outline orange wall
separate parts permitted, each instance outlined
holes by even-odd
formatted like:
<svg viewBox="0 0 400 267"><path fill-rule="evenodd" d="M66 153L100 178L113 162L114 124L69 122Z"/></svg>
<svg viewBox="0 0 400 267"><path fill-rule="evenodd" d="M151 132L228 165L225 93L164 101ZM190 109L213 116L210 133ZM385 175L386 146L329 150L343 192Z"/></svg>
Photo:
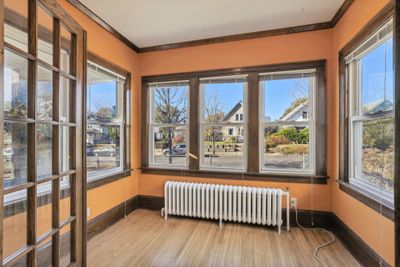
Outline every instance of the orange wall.
<svg viewBox="0 0 400 267"><path fill-rule="evenodd" d="M132 96L131 103L131 111L132 118L131 123L132 127L131 146L132 169L133 167L132 176L88 191L87 196L87 204L90 209L91 216L87 219L91 219L130 198L138 194L138 183L139 175L138 171L139 161L139 114L140 112L137 94L140 89L140 82L139 59L137 53L132 50L93 21L64 0L59 0L59 2L66 10L87 32L87 41L88 50L127 70L131 72L132 76L131 91Z"/></svg>
<svg viewBox="0 0 400 267"><path fill-rule="evenodd" d="M340 190L337 183L333 183L332 190L332 211L367 243L372 248L389 263L394 265L394 222L376 212ZM342 47L354 37L372 17L388 3L388 0L357 0L351 7L333 30L332 44L333 48L332 52L333 74L335 78L332 82L332 100L336 103L332 106L334 109L333 114L335 114L331 121L335 128L338 129L338 122L339 118L338 109L339 105L338 84L338 53ZM332 178L338 179L338 154L339 140L335 139L334 149L331 154L337 155L332 158L331 166L333 167Z"/></svg>
<svg viewBox="0 0 400 267"><path fill-rule="evenodd" d="M139 54L140 60L140 68L143 75L150 75L204 70L250 66L280 63L296 62L326 59L331 61L331 29L311 32L239 41L163 51ZM236 184L266 186L275 186L290 189L291 195L298 198L299 208L303 209L331 211L331 193L329 185L311 185L291 183L282 183L203 179L183 177L176 177L177 179L190 181L190 180L229 184ZM163 182L170 177L155 175L141 175L139 182L139 194L163 196ZM332 116L331 112L328 109L328 116ZM332 137L328 134L328 142ZM330 68L328 63L327 69L329 73ZM329 125L328 132L332 132Z"/></svg>

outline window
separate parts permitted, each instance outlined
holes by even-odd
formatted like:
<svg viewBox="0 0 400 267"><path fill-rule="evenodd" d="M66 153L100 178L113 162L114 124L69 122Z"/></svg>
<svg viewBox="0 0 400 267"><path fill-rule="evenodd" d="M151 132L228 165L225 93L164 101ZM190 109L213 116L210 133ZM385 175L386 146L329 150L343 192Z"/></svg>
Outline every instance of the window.
<svg viewBox="0 0 400 267"><path fill-rule="evenodd" d="M389 202L393 202L394 180L394 79L392 21L391 19L361 44L345 56L348 91L348 113L349 118L347 127L349 131L348 154L349 161L348 168L348 181L352 184L357 186L374 195L379 195Z"/></svg>
<svg viewBox="0 0 400 267"><path fill-rule="evenodd" d="M326 183L326 146L325 61L306 62L285 64L234 69L151 76L142 76L142 99L143 107L147 112L143 113L141 161L142 173L164 174L169 175L236 179L267 180L276 181L284 177L299 182Z"/></svg>
<svg viewBox="0 0 400 267"><path fill-rule="evenodd" d="M314 109L314 98L316 71L315 69L296 71L260 74L261 106L260 131L261 155L261 170L272 172L290 172L315 174L315 121L313 117Z"/></svg>
<svg viewBox="0 0 400 267"><path fill-rule="evenodd" d="M149 130L151 143L150 148L149 161L151 166L176 167L188 167L188 155L187 151L188 137L188 127L189 123L188 116L189 100L188 102L189 92L189 81L177 81L179 82L157 83L150 84L150 125Z"/></svg>
<svg viewBox="0 0 400 267"><path fill-rule="evenodd" d="M231 128L237 129L235 133L241 133L246 126L245 121L239 121L239 114L245 110L243 103L246 103L247 76L232 76L228 77L206 78L200 80L200 143L201 156L200 167L204 169L219 169L242 170L246 168L246 144L243 137L230 135L228 130Z"/></svg>
<svg viewBox="0 0 400 267"><path fill-rule="evenodd" d="M126 142L128 135L127 131L128 113L126 105L127 94L126 89L129 82L129 74L118 72L105 67L90 60L88 63L87 110L86 150L87 162L87 169L88 181L108 177L116 174L120 174L129 169L128 164L128 146ZM91 60L95 60L94 55Z"/></svg>

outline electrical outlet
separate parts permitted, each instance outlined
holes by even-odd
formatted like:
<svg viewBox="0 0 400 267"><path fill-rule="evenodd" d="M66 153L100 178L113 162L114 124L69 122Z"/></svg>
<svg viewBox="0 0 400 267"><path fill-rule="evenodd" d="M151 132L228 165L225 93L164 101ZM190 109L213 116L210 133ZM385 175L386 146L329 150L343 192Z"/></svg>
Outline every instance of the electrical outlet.
<svg viewBox="0 0 400 267"><path fill-rule="evenodd" d="M295 208L293 207L297 207L297 198L291 198L290 201L290 207Z"/></svg>
<svg viewBox="0 0 400 267"><path fill-rule="evenodd" d="M87 215L87 218L91 217L90 216L90 211L91 211L90 207L87 207L86 211Z"/></svg>

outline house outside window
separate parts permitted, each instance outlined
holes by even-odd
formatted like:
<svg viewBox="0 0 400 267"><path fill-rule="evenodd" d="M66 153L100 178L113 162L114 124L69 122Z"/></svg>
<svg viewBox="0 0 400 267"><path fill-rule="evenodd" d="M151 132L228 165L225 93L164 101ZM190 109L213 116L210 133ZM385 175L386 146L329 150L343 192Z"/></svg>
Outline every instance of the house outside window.
<svg viewBox="0 0 400 267"><path fill-rule="evenodd" d="M264 171L280 173L283 172L288 173L292 172L315 174L315 141L314 101L316 78L316 69L309 70L303 70L286 72L266 73L260 75L260 88L261 102L260 106L261 116L260 136L261 150L261 170ZM304 119L304 113L308 114Z"/></svg>
<svg viewBox="0 0 400 267"><path fill-rule="evenodd" d="M246 143L242 141L246 138L242 134L245 127L245 121L240 121L240 116L246 108L242 103L245 103L247 84L247 76L246 75L235 76L211 78L204 78L200 79L200 96L201 100L200 111L200 145L201 153L200 168L205 169L219 169L242 170L246 168Z"/></svg>

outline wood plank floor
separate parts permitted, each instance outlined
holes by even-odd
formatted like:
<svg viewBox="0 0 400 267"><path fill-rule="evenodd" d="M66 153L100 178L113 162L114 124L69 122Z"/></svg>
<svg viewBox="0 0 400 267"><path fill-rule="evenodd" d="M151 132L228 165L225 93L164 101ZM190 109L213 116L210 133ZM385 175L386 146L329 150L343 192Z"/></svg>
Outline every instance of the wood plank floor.
<svg viewBox="0 0 400 267"><path fill-rule="evenodd" d="M273 229L243 224L225 223L220 230L217 222L177 217L169 217L167 221L160 217L160 213L146 210L137 210L88 242L88 265L97 267L104 266L211 266L219 267L226 266L322 266L312 257L315 246L329 240L328 234L320 231L303 231L298 228L292 228L290 233L284 232L280 235ZM328 266L360 266L352 256L338 240L333 244L320 250L319 254Z"/></svg>

